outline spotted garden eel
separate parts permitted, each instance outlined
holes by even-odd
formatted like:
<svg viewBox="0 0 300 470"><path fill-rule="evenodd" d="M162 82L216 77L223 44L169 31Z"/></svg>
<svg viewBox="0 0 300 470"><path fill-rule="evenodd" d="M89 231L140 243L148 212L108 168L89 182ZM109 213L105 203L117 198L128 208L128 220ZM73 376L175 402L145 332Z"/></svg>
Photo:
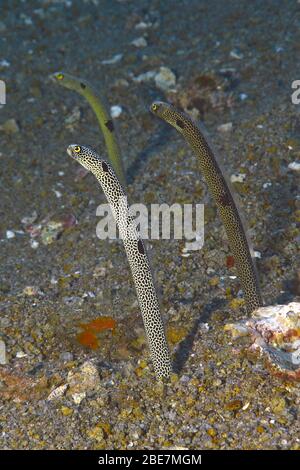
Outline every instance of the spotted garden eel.
<svg viewBox="0 0 300 470"><path fill-rule="evenodd" d="M115 130L113 121L110 116L103 103L103 100L95 89L87 81L64 72L57 72L49 76L51 79L69 89L76 91L81 95L86 98L95 113L102 131L107 149L109 159L121 182L124 186L126 181L122 160L120 148L115 134Z"/></svg>
<svg viewBox="0 0 300 470"><path fill-rule="evenodd" d="M173 106L167 103L159 102L154 102L151 106L151 111L172 126L181 133L187 142L192 148L198 158L200 169L205 179L210 192L216 203L218 210L226 231L230 247L233 254L238 273L245 297L246 301L247 309L249 313L262 305L262 301L257 273L255 268L254 253L247 235L246 230L236 203L234 194L216 157L207 140L197 125L185 114L179 111Z"/></svg>
<svg viewBox="0 0 300 470"><path fill-rule="evenodd" d="M89 148L77 145L70 145L67 150L68 154L76 160L84 167L95 175L101 186L110 205L119 230L120 236L122 238L132 274L142 315L151 357L156 375L158 379L168 378L171 371L171 362L158 300L149 263L144 244L138 233L133 219L128 209L126 195L113 169L106 161L101 159L96 153Z"/></svg>

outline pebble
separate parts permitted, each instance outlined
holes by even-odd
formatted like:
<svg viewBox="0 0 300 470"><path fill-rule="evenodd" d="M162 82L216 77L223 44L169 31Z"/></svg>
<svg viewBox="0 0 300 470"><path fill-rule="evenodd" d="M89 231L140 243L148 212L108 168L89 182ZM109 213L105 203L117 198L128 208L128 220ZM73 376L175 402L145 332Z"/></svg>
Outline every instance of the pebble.
<svg viewBox="0 0 300 470"><path fill-rule="evenodd" d="M168 68L163 66L164 67L160 67L160 71L156 74L154 78L156 86L160 89L164 91L168 91L176 86L176 77L174 73Z"/></svg>
<svg viewBox="0 0 300 470"><path fill-rule="evenodd" d="M142 21L140 22L135 25L135 29L138 30L144 30L152 26L152 22L146 23L143 21Z"/></svg>
<svg viewBox="0 0 300 470"><path fill-rule="evenodd" d="M146 39L144 37L140 37L135 39L130 43L136 47L146 47L148 45Z"/></svg>
<svg viewBox="0 0 300 470"><path fill-rule="evenodd" d="M123 54L119 53L121 54L118 54L114 55L111 59L103 60L100 62L104 65L109 65L117 63L123 58Z"/></svg>
<svg viewBox="0 0 300 470"><path fill-rule="evenodd" d="M69 362L73 360L73 354L69 352L62 352L60 355L60 360L65 362Z"/></svg>
<svg viewBox="0 0 300 470"><path fill-rule="evenodd" d="M117 118L121 115L122 111L122 107L118 105L113 105L115 106L111 106L110 111L111 117L113 118Z"/></svg>
<svg viewBox="0 0 300 470"><path fill-rule="evenodd" d="M7 239L11 239L15 237L15 235L14 231L10 230L7 230L6 233L6 237Z"/></svg>
<svg viewBox="0 0 300 470"><path fill-rule="evenodd" d="M12 118L5 121L5 122L0 128L2 131L8 134L14 134L19 132L20 130L20 128L17 122L14 118Z"/></svg>
<svg viewBox="0 0 300 470"><path fill-rule="evenodd" d="M230 176L230 181L233 183L237 182L242 183L245 181L246 177L246 175L244 174L239 174L235 173Z"/></svg>
<svg viewBox="0 0 300 470"><path fill-rule="evenodd" d="M62 414L67 417L73 414L73 409L65 406L62 406L61 409Z"/></svg>
<svg viewBox="0 0 300 470"><path fill-rule="evenodd" d="M86 399L86 392L83 392L79 393L74 393L72 396L72 398L75 404L79 405L82 401L85 397Z"/></svg>
<svg viewBox="0 0 300 470"><path fill-rule="evenodd" d="M85 361L79 369L79 370L75 371L71 370L68 374L67 381L70 388L69 391L72 396L76 393L80 393L92 391L97 388L100 384L100 379L98 371L95 365L89 361Z"/></svg>
<svg viewBox="0 0 300 470"><path fill-rule="evenodd" d="M152 70L141 74L135 77L133 77L133 81L139 83L147 82L151 80L155 77L156 73L156 72Z"/></svg>
<svg viewBox="0 0 300 470"><path fill-rule="evenodd" d="M26 286L23 290L23 294L27 296L38 296L36 295L40 294L40 289L36 286Z"/></svg>
<svg viewBox="0 0 300 470"><path fill-rule="evenodd" d="M293 161L295 162L290 163L288 166L289 169L295 171L300 171L300 162L299 162Z"/></svg>
<svg viewBox="0 0 300 470"><path fill-rule="evenodd" d="M75 107L74 107L71 113L65 118L65 122L67 126L72 126L78 122L80 121L81 116L81 112L79 107L77 106Z"/></svg>
<svg viewBox="0 0 300 470"><path fill-rule="evenodd" d="M39 245L39 242L33 239L30 240L30 245L32 249L37 249Z"/></svg>
<svg viewBox="0 0 300 470"><path fill-rule="evenodd" d="M125 79L121 78L120 79L116 79L115 83L114 81L114 86L117 87L127 87L129 86L129 82Z"/></svg>
<svg viewBox="0 0 300 470"><path fill-rule="evenodd" d="M0 61L0 67L8 67L10 66L10 62L5 59L4 59Z"/></svg>
<svg viewBox="0 0 300 470"><path fill-rule="evenodd" d="M62 231L64 225L60 222L53 221L49 221L45 227L43 227L41 234L41 238L42 242L44 245L48 245L54 242Z"/></svg>
<svg viewBox="0 0 300 470"><path fill-rule="evenodd" d="M218 126L217 130L220 132L225 133L231 132L233 127L232 122L228 122Z"/></svg>
<svg viewBox="0 0 300 470"><path fill-rule="evenodd" d="M16 358L23 358L29 356L23 351L18 351L16 354Z"/></svg>
<svg viewBox="0 0 300 470"><path fill-rule="evenodd" d="M36 221L38 216L37 211L33 211L31 215L30 216L26 216L21 219L21 223L24 225L29 225L35 222Z"/></svg>
<svg viewBox="0 0 300 470"><path fill-rule="evenodd" d="M59 191L54 189L51 191L53 191L57 198L61 198L62 197L62 193Z"/></svg>
<svg viewBox="0 0 300 470"><path fill-rule="evenodd" d="M230 57L235 59L239 60L243 59L244 56L243 53L239 52L239 51L235 49L230 52Z"/></svg>

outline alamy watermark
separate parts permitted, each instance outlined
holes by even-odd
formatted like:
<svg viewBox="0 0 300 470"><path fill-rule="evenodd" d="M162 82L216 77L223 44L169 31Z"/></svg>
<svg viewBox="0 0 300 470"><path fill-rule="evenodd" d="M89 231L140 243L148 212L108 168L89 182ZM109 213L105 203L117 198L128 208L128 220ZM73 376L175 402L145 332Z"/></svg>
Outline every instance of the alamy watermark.
<svg viewBox="0 0 300 470"><path fill-rule="evenodd" d="M96 234L99 239L106 239L129 238L136 239L138 235L143 239L149 239L154 240L163 239L168 240L173 239L180 240L184 239L186 242L186 250L194 250L202 248L204 241L204 204L183 204L175 203L171 205L165 204L151 204L149 209L145 204L135 204L128 206L126 197L121 197L113 210L109 204L102 204L97 207L96 215L101 217L96 228Z"/></svg>
<svg viewBox="0 0 300 470"><path fill-rule="evenodd" d="M300 104L300 80L294 80L291 85L292 89L296 90L291 94L291 99L293 104L297 105Z"/></svg>
<svg viewBox="0 0 300 470"><path fill-rule="evenodd" d="M4 81L2 80L0 80L0 105L5 105L6 103L6 85Z"/></svg>
<svg viewBox="0 0 300 470"><path fill-rule="evenodd" d="M5 365L6 363L6 349L4 341L0 340L0 365Z"/></svg>

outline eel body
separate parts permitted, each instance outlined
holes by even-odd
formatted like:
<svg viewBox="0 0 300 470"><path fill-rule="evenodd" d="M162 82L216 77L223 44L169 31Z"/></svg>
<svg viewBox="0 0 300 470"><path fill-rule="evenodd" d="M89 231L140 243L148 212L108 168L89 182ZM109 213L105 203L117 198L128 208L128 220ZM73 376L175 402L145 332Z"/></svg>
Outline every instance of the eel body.
<svg viewBox="0 0 300 470"><path fill-rule="evenodd" d="M130 213L125 192L112 168L106 161L102 159L92 150L86 147L75 145L70 145L67 150L68 154L76 160L83 166L94 174L101 186L111 207L114 216L119 229L120 236L123 240L124 245L134 282L141 311L155 373L158 379L168 378L171 371L171 362L162 317L160 311L158 299L148 258L143 241L139 235L133 218Z"/></svg>
<svg viewBox="0 0 300 470"><path fill-rule="evenodd" d="M159 102L154 102L151 106L152 113L158 116L171 125L182 134L186 141L192 148L198 158L200 169L207 184L209 190L217 206L220 216L225 228L231 250L233 255L245 298L248 313L263 305L262 301L257 273L255 265L254 253L249 240L245 226L235 200L235 197L227 179L208 142L198 126L184 113L178 110L173 106L167 103Z"/></svg>
<svg viewBox="0 0 300 470"><path fill-rule="evenodd" d="M90 83L83 79L76 77L64 72L56 72L49 77L56 82L69 89L76 91L86 99L92 108L96 116L103 134L110 162L123 185L125 185L126 181L121 154L120 148L117 140L114 123L105 106L103 103L103 99Z"/></svg>

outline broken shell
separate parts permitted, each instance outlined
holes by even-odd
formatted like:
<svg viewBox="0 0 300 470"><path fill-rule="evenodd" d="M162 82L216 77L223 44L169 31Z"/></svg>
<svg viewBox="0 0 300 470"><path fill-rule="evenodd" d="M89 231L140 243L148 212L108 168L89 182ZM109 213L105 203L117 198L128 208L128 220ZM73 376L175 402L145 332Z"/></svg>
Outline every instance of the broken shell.
<svg viewBox="0 0 300 470"><path fill-rule="evenodd" d="M227 324L224 329L230 331L234 339L241 336L250 336L252 342L250 349L259 351L266 360L268 365L273 373L285 379L296 380L300 380L300 303L296 302L292 302L287 305L277 305L260 308L254 311L251 318L235 324Z"/></svg>

